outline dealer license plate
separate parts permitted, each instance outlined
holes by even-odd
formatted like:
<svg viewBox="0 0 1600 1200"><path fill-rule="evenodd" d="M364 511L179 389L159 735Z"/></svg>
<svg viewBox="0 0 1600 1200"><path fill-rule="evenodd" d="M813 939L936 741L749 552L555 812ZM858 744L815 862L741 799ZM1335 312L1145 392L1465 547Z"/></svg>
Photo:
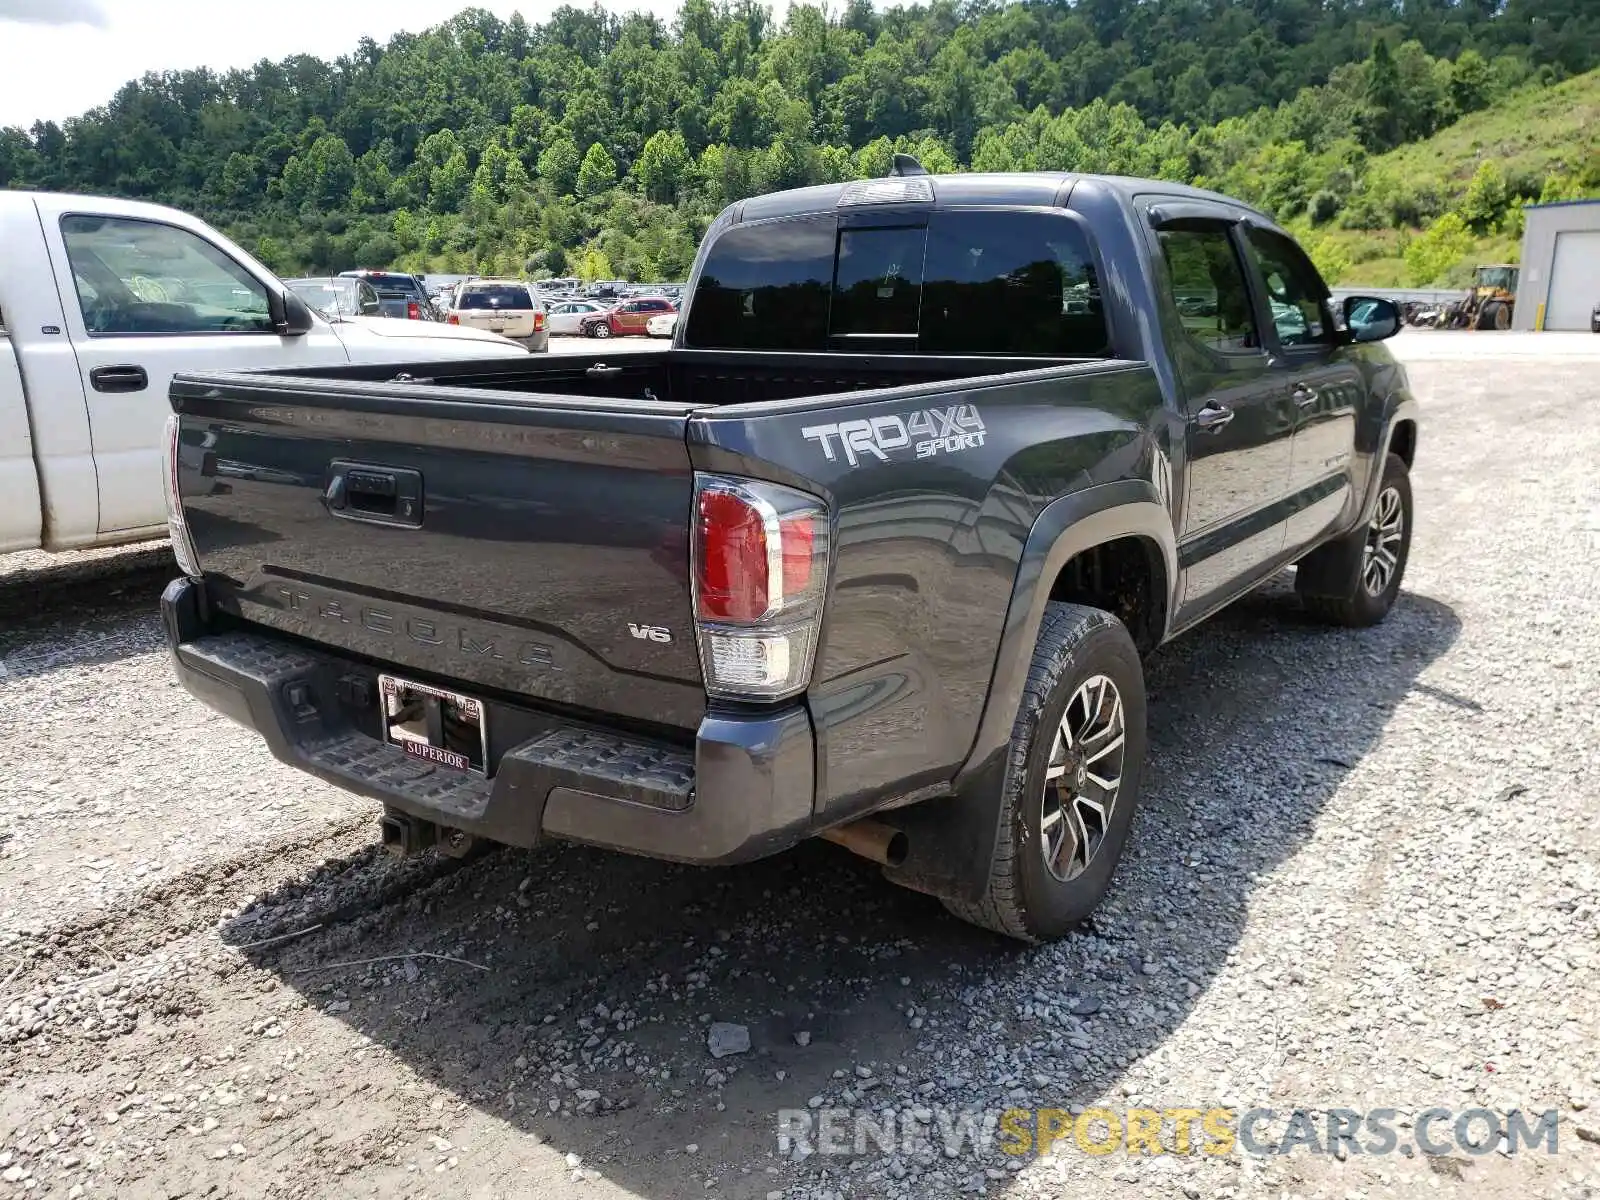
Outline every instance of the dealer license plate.
<svg viewBox="0 0 1600 1200"><path fill-rule="evenodd" d="M419 760L455 769L486 775L487 753L487 716L484 704L476 698L394 676L380 675L379 684L385 740Z"/></svg>

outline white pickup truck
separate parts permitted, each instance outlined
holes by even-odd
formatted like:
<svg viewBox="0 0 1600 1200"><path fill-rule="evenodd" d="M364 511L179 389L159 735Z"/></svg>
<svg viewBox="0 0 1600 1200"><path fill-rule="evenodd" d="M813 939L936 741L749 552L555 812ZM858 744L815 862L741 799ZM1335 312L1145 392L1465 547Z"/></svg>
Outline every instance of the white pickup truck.
<svg viewBox="0 0 1600 1200"><path fill-rule="evenodd" d="M27 549L70 550L162 536L167 531L161 458L169 383L176 371L258 367L310 367L345 363L518 357L525 347L487 332L437 323L391 319L331 320L313 311L257 260L200 220L169 208L138 202L70 195L0 191L0 553Z"/></svg>

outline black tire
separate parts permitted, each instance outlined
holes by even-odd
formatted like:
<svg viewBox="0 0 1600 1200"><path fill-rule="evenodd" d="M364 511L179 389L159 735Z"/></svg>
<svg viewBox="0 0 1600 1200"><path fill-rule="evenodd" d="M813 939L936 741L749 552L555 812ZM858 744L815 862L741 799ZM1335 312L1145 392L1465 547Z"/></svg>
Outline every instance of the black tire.
<svg viewBox="0 0 1600 1200"><path fill-rule="evenodd" d="M595 338L604 339L613 336L608 322L601 322L597 322L590 327L590 336Z"/></svg>
<svg viewBox="0 0 1600 1200"><path fill-rule="evenodd" d="M1308 612L1326 622L1349 627L1366 627L1383 622L1399 594L1408 558L1414 520L1408 465L1397 454L1388 454L1372 519L1349 534L1312 552L1297 568L1296 587ZM1392 532L1383 526L1387 498L1392 491L1396 499L1401 520L1398 542L1386 541L1396 557L1391 572L1374 591L1367 554L1369 540L1375 547Z"/></svg>
<svg viewBox="0 0 1600 1200"><path fill-rule="evenodd" d="M945 899L946 909L963 920L1025 942L1048 941L1062 936L1092 913L1108 889L1125 844L1138 801L1146 744L1146 708L1142 667L1136 647L1121 621L1105 611L1074 604L1048 604L1012 736L1010 757L1002 786L1000 826L987 892L976 902ZM1110 698L1102 691L1101 714L1110 712L1109 699L1120 701L1122 724L1120 783L1097 841L1092 838L1086 863L1071 878L1059 878L1047 861L1046 773L1062 717L1090 711L1080 692L1101 677L1110 681L1116 693ZM1104 764L1110 756L1089 738L1089 761ZM1065 818L1051 824L1072 829ZM1086 831L1088 820L1075 827Z"/></svg>

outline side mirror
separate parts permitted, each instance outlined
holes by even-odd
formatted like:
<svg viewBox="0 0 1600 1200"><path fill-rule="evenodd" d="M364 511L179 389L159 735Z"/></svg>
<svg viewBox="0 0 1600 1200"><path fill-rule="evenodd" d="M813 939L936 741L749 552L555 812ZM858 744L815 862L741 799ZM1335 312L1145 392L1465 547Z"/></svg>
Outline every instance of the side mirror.
<svg viewBox="0 0 1600 1200"><path fill-rule="evenodd" d="M310 332L315 326L315 318L309 305L291 289L278 290L269 288L267 297L270 318L275 331L281 336L299 336Z"/></svg>
<svg viewBox="0 0 1600 1200"><path fill-rule="evenodd" d="M1344 299L1343 306L1345 324L1351 341L1361 343L1380 341L1393 336L1403 327L1399 307L1390 300L1374 297L1351 296Z"/></svg>

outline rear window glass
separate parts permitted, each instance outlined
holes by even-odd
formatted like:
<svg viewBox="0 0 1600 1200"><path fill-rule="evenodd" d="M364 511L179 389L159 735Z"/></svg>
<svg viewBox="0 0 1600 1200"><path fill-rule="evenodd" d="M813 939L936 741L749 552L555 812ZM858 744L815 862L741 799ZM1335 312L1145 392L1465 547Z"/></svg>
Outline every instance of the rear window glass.
<svg viewBox="0 0 1600 1200"><path fill-rule="evenodd" d="M854 228L839 231L838 255L829 332L835 337L874 337L917 338L923 281L923 256L927 229L922 227Z"/></svg>
<svg viewBox="0 0 1600 1200"><path fill-rule="evenodd" d="M690 311L686 345L735 349L874 350L914 353L1091 358L1107 354L1109 340L1095 264L1082 228L1064 214L1007 210L933 212L926 225L836 228L831 218L768 223L730 229L712 245Z"/></svg>
<svg viewBox="0 0 1600 1200"><path fill-rule="evenodd" d="M458 303L457 307L463 310L526 310L534 307L530 289L507 285L495 287L483 287L464 290Z"/></svg>
<svg viewBox="0 0 1600 1200"><path fill-rule="evenodd" d="M739 349L815 351L826 348L830 291L832 284L835 249L835 222L831 218L796 220L733 227L717 238L710 249L693 297L685 338L688 346Z"/></svg>
<svg viewBox="0 0 1600 1200"><path fill-rule="evenodd" d="M1038 212L972 211L935 213L929 223L918 346L921 352L1061 357L1099 357L1110 350L1099 283L1084 233L1079 225L1064 216Z"/></svg>

